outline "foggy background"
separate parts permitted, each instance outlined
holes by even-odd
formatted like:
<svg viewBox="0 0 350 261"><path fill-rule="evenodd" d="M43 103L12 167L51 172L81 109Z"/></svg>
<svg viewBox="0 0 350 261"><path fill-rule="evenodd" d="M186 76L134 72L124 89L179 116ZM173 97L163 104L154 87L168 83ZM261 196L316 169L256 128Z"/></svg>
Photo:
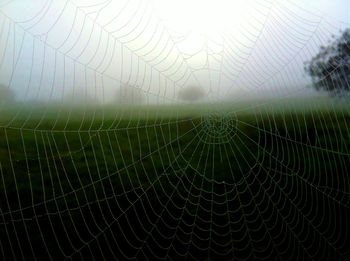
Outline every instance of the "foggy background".
<svg viewBox="0 0 350 261"><path fill-rule="evenodd" d="M29 103L44 102L48 104L80 103L89 104L166 104L183 102L179 94L182 90L192 86L201 89L203 94L199 100L203 102L229 101L252 98L277 98L321 95L310 87L311 80L304 72L304 63L317 53L321 45L326 45L331 38L349 25L350 6L347 0L320 0L305 1L301 0L197 1L128 0L122 1L97 0L91 1L30 1L21 0L17 1L4 1L0 3L0 84L12 90L17 101Z"/></svg>

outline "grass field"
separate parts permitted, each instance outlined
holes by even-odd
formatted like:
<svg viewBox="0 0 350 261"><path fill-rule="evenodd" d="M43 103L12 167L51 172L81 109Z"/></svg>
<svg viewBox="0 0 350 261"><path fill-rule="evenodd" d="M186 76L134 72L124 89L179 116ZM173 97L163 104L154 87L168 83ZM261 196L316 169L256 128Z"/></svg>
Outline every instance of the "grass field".
<svg viewBox="0 0 350 261"><path fill-rule="evenodd" d="M269 103L242 103L215 105L181 106L102 107L94 108L32 106L28 107L3 108L0 118L0 235L3 255L31 259L34 254L46 258L60 259L70 255L84 257L94 255L96 260L122 254L132 258L136 249L146 245L158 255L180 260L181 253L206 259L209 250L211 259L232 259L232 250L237 258L244 257L251 252L266 257L266 253L287 257L300 256L304 247L315 252L315 259L321 258L320 245L338 258L339 253L349 255L343 242L348 241L350 177L350 110L341 106L313 101L295 101ZM297 235L275 246L269 236L277 240L280 232ZM337 231L339 239L330 247L324 239L331 238L330 226ZM154 253L143 249L136 257L151 258ZM256 220L245 220L247 213L255 213ZM302 234L305 229L321 232L322 236L318 233ZM289 246L294 242L294 249Z"/></svg>

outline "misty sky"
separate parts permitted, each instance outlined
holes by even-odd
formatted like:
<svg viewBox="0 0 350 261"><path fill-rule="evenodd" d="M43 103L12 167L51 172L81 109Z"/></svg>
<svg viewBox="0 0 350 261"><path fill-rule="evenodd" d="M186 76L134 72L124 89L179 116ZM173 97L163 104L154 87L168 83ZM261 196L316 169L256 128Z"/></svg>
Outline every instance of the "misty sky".
<svg viewBox="0 0 350 261"><path fill-rule="evenodd" d="M320 45L327 44L332 34L339 35L339 31L349 26L350 18L350 6L347 0L278 0L274 1L256 0L240 0L236 1L222 0L186 0L173 1L167 0L126 0L122 1L98 0L71 1L22 0L18 1L4 1L0 3L0 82L13 90L19 100L63 101L67 99L82 100L92 98L105 103L113 101L118 94L121 87L136 88L146 96L148 103L176 102L179 90L191 85L202 86L210 100L234 99L252 96L285 97L312 94L312 90L306 87L311 81L303 72L303 63L318 52Z"/></svg>

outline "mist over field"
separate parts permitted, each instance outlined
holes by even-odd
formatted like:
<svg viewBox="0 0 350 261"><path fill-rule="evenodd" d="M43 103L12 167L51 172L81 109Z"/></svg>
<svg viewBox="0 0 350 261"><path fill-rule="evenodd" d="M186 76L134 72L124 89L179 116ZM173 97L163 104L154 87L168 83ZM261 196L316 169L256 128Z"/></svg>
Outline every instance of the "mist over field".
<svg viewBox="0 0 350 261"><path fill-rule="evenodd" d="M182 103L178 92L192 85L203 89L202 100L208 102L236 99L293 96L317 95L310 86L311 79L304 71L304 63L317 53L321 45L326 45L332 34L339 35L339 30L345 28L349 12L345 1L322 1L298 2L280 1L272 8L273 3L268 1L240 1L234 2L221 0L218 5L208 1L181 1L177 3L170 1L96 1L90 4L71 1L34 1L9 1L1 5L2 15L0 49L2 66L0 73L0 83L13 91L18 101L29 102L107 104L124 102L149 104Z"/></svg>

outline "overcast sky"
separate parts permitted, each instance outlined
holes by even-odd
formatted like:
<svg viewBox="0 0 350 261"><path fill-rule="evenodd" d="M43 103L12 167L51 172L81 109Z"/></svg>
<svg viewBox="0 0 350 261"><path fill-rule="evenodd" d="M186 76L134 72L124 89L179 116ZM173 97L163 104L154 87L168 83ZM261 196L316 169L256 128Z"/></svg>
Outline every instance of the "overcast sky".
<svg viewBox="0 0 350 261"><path fill-rule="evenodd" d="M180 89L193 85L201 86L211 99L243 98L252 95L283 97L313 92L305 86L311 82L303 71L303 63L317 53L320 44L326 44L332 34L339 34L339 30L346 28L350 21L350 3L345 0L269 0L239 0L235 1L223 0L180 0L176 1L164 0L127 0L121 1L99 0L69 1L21 0L4 2L0 7L0 81L14 90L18 99L24 100L39 99L49 101L66 99L74 93L75 99L84 99L88 96L94 97L101 102L110 102L118 93L120 86L127 86L138 89L148 97L148 102L175 102Z"/></svg>

